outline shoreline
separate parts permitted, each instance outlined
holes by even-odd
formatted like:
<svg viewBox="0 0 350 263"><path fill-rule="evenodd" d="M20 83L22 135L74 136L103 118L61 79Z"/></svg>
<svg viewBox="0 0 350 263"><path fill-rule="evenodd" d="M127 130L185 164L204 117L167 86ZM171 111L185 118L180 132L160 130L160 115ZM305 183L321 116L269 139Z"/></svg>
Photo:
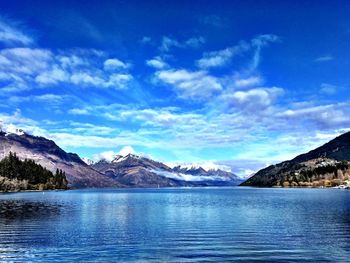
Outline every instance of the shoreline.
<svg viewBox="0 0 350 263"><path fill-rule="evenodd" d="M4 191L0 190L0 194L13 193L22 193L29 192L27 193L32 192L45 192L60 191L73 190L71 189L54 189L52 190L27 190L11 191Z"/></svg>
<svg viewBox="0 0 350 263"><path fill-rule="evenodd" d="M117 187L112 187L90 188L75 188L65 189L43 190L32 190L10 191L0 191L0 195L3 194L25 193L38 192L57 192L73 190L83 190L81 191L88 190L151 190L174 189L223 189L238 188L245 189L243 188L264 189L331 189L350 190L350 188L332 187L286 187L274 186L270 187L262 186L222 186L224 187L218 186L203 186L199 187L163 187L159 188L155 187L129 187L125 188Z"/></svg>

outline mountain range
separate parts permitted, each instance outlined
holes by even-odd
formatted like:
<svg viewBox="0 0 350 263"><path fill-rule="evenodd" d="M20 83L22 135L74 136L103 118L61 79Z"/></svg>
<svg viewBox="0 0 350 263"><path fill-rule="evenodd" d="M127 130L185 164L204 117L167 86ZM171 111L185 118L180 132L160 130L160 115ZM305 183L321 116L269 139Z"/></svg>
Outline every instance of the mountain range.
<svg viewBox="0 0 350 263"><path fill-rule="evenodd" d="M83 161L76 153L67 153L57 145L54 141L41 137L33 136L21 131L16 133L12 133L0 132L0 159L4 158L11 152L15 153L21 160L28 159L32 160L53 172L58 168L65 172L70 187L75 188L98 187L164 187L187 186L222 186L237 185L243 181L233 173L220 170L206 170L200 167L185 168L179 166L172 168L160 162L155 161L145 157L133 154L129 154L124 156L118 155L110 162L104 160L94 163L87 160Z"/></svg>
<svg viewBox="0 0 350 263"><path fill-rule="evenodd" d="M0 159L6 158L10 152L15 153L21 160L28 159L32 160L53 172L59 169L65 172L70 188L102 187L168 187L191 186L233 186L239 184L243 186L272 187L326 187L340 185L350 179L350 132L345 133L325 144L307 153L298 156L291 160L267 167L259 171L245 181L231 172L218 169L205 169L199 166L178 166L172 167L147 157L134 154L116 155L112 161L102 160L95 162L86 159L82 160L76 153L68 153L59 147L54 141L41 137L34 136L23 132L9 133L0 131Z"/></svg>
<svg viewBox="0 0 350 263"><path fill-rule="evenodd" d="M92 165L92 168L106 175L124 185L142 187L156 187L193 186L226 186L239 184L242 180L233 173L220 170L206 170L201 167L197 168L182 168L179 166L171 168L163 163L155 161L146 157L133 154L128 154L125 156L118 155L110 162L102 160Z"/></svg>
<svg viewBox="0 0 350 263"><path fill-rule="evenodd" d="M350 179L350 131L337 137L324 145L304 154L298 156L291 160L282 162L278 164L270 166L259 171L253 176L241 184L243 186L255 186L262 187L283 186L316 187L326 187L339 185Z"/></svg>

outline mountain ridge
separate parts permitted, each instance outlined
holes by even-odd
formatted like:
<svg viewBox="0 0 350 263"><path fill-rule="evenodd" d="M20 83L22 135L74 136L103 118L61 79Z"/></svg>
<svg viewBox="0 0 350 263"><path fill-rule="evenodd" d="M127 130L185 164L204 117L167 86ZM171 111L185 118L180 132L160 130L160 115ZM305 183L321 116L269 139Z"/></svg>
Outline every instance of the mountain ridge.
<svg viewBox="0 0 350 263"><path fill-rule="evenodd" d="M240 181L238 177L232 173L219 170L213 171L206 171L202 168L195 169L183 169L178 166L172 168L161 162L156 161L146 157L133 154L128 154L124 156L118 155L111 161L102 160L92 165L93 168L117 180L121 183L135 185L142 180L142 187L169 186L197 186L201 185L205 186L216 185L237 185Z"/></svg>
<svg viewBox="0 0 350 263"><path fill-rule="evenodd" d="M0 132L0 159L2 159L11 152L15 152L21 160L28 159L32 160L53 172L57 169L60 169L66 172L67 179L70 187L74 188L95 187L106 187L121 186L121 185L95 170L82 161L78 155L73 153L67 153L62 149L52 140L47 139L43 137L30 135L26 133L20 133L22 134Z"/></svg>
<svg viewBox="0 0 350 263"><path fill-rule="evenodd" d="M242 186L265 186L269 187L274 186L290 186L336 186L335 184L350 178L348 169L350 158L350 132L343 133L345 134L340 135L326 143L306 153L298 155L294 158L274 165L269 166L260 170L247 180L240 185ZM320 180L327 185L321 185ZM313 181L319 182L314 185ZM300 179L307 180L305 181L300 181ZM322 169L322 167L329 167Z"/></svg>

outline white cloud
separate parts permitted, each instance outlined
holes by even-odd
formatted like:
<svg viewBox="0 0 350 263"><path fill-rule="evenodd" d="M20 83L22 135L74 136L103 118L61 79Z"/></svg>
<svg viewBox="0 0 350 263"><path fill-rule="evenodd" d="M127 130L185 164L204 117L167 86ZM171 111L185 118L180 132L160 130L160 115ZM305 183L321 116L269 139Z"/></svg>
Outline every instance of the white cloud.
<svg viewBox="0 0 350 263"><path fill-rule="evenodd" d="M240 78L235 80L235 86L241 88L245 87L249 87L261 84L262 83L262 79L258 76L250 76L252 77L244 78Z"/></svg>
<svg viewBox="0 0 350 263"><path fill-rule="evenodd" d="M49 94L44 94L32 97L36 100L45 102L52 101L56 102L61 101L65 98L69 96L63 95L52 94L48 93Z"/></svg>
<svg viewBox="0 0 350 263"><path fill-rule="evenodd" d="M193 113L177 113L170 109L165 108L161 109L125 109L119 111L118 115L113 115L114 119L124 120L129 119L136 121L141 121L142 125L147 125L159 127L159 126L168 127L176 125L181 123L183 125L190 125L196 123L198 124L203 121L201 115Z"/></svg>
<svg viewBox="0 0 350 263"><path fill-rule="evenodd" d="M185 42L184 46L188 46L194 48L195 48L199 47L205 43L205 38L200 36L201 37L194 37L187 40Z"/></svg>
<svg viewBox="0 0 350 263"><path fill-rule="evenodd" d="M281 40L280 39L278 36L271 34L262 34L260 35L259 35L254 38L253 38L251 42L253 46L260 47L268 45L270 43L276 42Z"/></svg>
<svg viewBox="0 0 350 263"><path fill-rule="evenodd" d="M169 38L170 37L163 37L162 40L161 47L160 45L160 50L164 52L168 52L172 47L181 47L181 45L177 40Z"/></svg>
<svg viewBox="0 0 350 263"><path fill-rule="evenodd" d="M128 74L124 74L120 73L122 74L114 74L110 75L109 79L103 83L102 87L121 89L126 89L128 86L129 82L133 79L132 75Z"/></svg>
<svg viewBox="0 0 350 263"><path fill-rule="evenodd" d="M152 41L151 37L145 36L139 41L143 44L148 44L152 42Z"/></svg>
<svg viewBox="0 0 350 263"><path fill-rule="evenodd" d="M132 146L124 146L117 152L116 152L112 150L106 151L96 154L93 155L92 160L96 162L101 160L105 160L109 162L110 162L115 159L116 156L118 155L125 156L129 154L136 154L136 153Z"/></svg>
<svg viewBox="0 0 350 263"><path fill-rule="evenodd" d="M2 42L9 45L16 44L28 45L33 43L33 39L16 28L10 25L4 21L0 18L0 42Z"/></svg>
<svg viewBox="0 0 350 263"><path fill-rule="evenodd" d="M102 136L109 135L116 131L116 129L112 127L96 125L95 124L78 122L72 121L67 121L69 122L64 122L65 125L59 128L55 128L55 132L64 133L71 133L76 135L91 136ZM61 125L63 124L62 122Z"/></svg>
<svg viewBox="0 0 350 263"><path fill-rule="evenodd" d="M153 172L162 176L173 179L177 180L190 181L206 181L215 180L226 181L227 179L222 177L216 176L196 176L188 174L176 173L164 171L156 170L150 170Z"/></svg>
<svg viewBox="0 0 350 263"><path fill-rule="evenodd" d="M89 73L83 72L78 72L73 74L72 74L70 78L71 82L76 85L87 85L98 86L102 86L104 82L102 78L99 77L94 75L90 75Z"/></svg>
<svg viewBox="0 0 350 263"><path fill-rule="evenodd" d="M312 122L318 129L339 128L343 127L350 126L350 103L339 103L335 104L321 105L317 106L297 109L290 109L277 114L276 116L299 122L309 122L309 126Z"/></svg>
<svg viewBox="0 0 350 263"><path fill-rule="evenodd" d="M121 69L119 68L125 69L129 67L129 65L116 58L112 58L114 59L107 59L104 63L104 69L106 70L110 70Z"/></svg>
<svg viewBox="0 0 350 263"><path fill-rule="evenodd" d="M250 71L254 71L258 66L260 64L261 56L261 51L263 47L268 46L269 43L277 42L281 40L280 39L278 36L270 34L266 34L262 35L259 35L251 40L251 44L252 48L255 48L254 54L248 70Z"/></svg>
<svg viewBox="0 0 350 263"><path fill-rule="evenodd" d="M17 108L13 114L0 113L0 123L5 131L9 126L11 131L14 127L19 129L23 129L25 131L38 136L42 136L46 135L46 131L43 129L39 127L39 123L31 119L22 116L21 110Z"/></svg>
<svg viewBox="0 0 350 263"><path fill-rule="evenodd" d="M59 82L63 82L67 81L69 76L68 73L61 69L57 67L53 67L52 70L41 73L35 77L35 81L38 83L43 85L56 84Z"/></svg>
<svg viewBox="0 0 350 263"><path fill-rule="evenodd" d="M209 25L217 27L223 27L227 24L227 20L221 15L207 15L209 16L200 17L199 20L202 24L207 25Z"/></svg>
<svg viewBox="0 0 350 263"><path fill-rule="evenodd" d="M314 61L317 62L325 62L329 61L334 60L334 57L330 55L324 55L326 56L321 56L315 59Z"/></svg>
<svg viewBox="0 0 350 263"><path fill-rule="evenodd" d="M221 95L221 99L230 105L236 106L240 109L257 112L261 111L261 110L269 107L279 95L283 94L283 89L275 87L270 88L256 88L245 91L236 91L232 93L227 92Z"/></svg>
<svg viewBox="0 0 350 263"><path fill-rule="evenodd" d="M203 44L205 43L205 39L202 37L201 36L197 37L193 37L181 42L175 39L168 37L164 36L162 39L161 45L158 49L162 52L169 52L173 47L180 48L185 48L189 47L193 48L197 48Z"/></svg>
<svg viewBox="0 0 350 263"><path fill-rule="evenodd" d="M234 56L249 49L249 46L244 42L243 42L237 46L231 47L217 51L215 51L204 53L203 57L196 62L197 66L201 68L207 68L218 67L223 66L229 63Z"/></svg>
<svg viewBox="0 0 350 263"><path fill-rule="evenodd" d="M267 46L271 42L275 42L279 40L277 36L269 34L259 35L251 40L250 42L240 41L237 45L220 50L217 51L207 52L203 54L202 58L196 61L196 65L201 68L208 69L208 68L221 67L226 65L230 63L233 57L234 57L252 49L256 49L255 50L253 61L253 68L256 68L259 62L260 58L260 51L262 47Z"/></svg>
<svg viewBox="0 0 350 263"><path fill-rule="evenodd" d="M322 83L320 87L320 92L324 94L330 95L335 94L338 88L337 86L330 84L326 83Z"/></svg>
<svg viewBox="0 0 350 263"><path fill-rule="evenodd" d="M69 54L70 53L64 53L66 54L61 54L56 56L58 63L63 69L68 69L73 70L78 67L87 66L90 64L87 59L85 59L82 57L78 56L78 55L73 53Z"/></svg>
<svg viewBox="0 0 350 263"><path fill-rule="evenodd" d="M208 98L214 93L223 89L218 79L212 76L208 75L206 71L188 71L184 69L180 69L178 70L165 70L156 72L156 77L161 81L174 87L179 96L183 98L200 99Z"/></svg>
<svg viewBox="0 0 350 263"><path fill-rule="evenodd" d="M88 115L89 113L88 109L80 108L73 108L69 110L68 113L74 115Z"/></svg>
<svg viewBox="0 0 350 263"><path fill-rule="evenodd" d="M109 162L110 162L115 158L116 154L114 151L110 150L111 151L106 151L93 155L93 157L92 158L94 162L97 162L101 160L105 160Z"/></svg>
<svg viewBox="0 0 350 263"><path fill-rule="evenodd" d="M0 51L0 80L6 81L7 87L2 88L2 91L17 92L27 89L42 88L48 86L56 86L63 83L84 87L110 88L121 89L127 88L129 83L133 79L132 75L127 72L129 65L115 59L104 60L105 53L93 49L89 50L77 49L79 50L53 52L47 49L31 48L8 48Z"/></svg>
<svg viewBox="0 0 350 263"><path fill-rule="evenodd" d="M158 56L146 61L146 64L151 67L158 69L162 69L168 66L166 62L165 62Z"/></svg>
<svg viewBox="0 0 350 263"><path fill-rule="evenodd" d="M136 153L132 146L124 146L118 153L118 155L125 156L129 154L136 154Z"/></svg>
<svg viewBox="0 0 350 263"><path fill-rule="evenodd" d="M43 71L47 69L52 58L52 53L48 50L44 49L30 48L10 48L8 49L4 49L0 51L0 72L11 75L9 78L14 79L19 78L23 78L27 76L34 76L39 74Z"/></svg>

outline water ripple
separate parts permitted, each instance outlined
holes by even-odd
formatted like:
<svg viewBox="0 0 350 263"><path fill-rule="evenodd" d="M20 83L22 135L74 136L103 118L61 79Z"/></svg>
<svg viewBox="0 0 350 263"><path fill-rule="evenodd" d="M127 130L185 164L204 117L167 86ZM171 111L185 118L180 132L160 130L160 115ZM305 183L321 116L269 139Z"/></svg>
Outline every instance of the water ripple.
<svg viewBox="0 0 350 263"><path fill-rule="evenodd" d="M140 262L307 262L311 261L324 262L346 262L350 256L350 191L344 191L309 189L273 189L208 188L204 189L168 189L94 190L34 193L0 194L0 262Z"/></svg>

